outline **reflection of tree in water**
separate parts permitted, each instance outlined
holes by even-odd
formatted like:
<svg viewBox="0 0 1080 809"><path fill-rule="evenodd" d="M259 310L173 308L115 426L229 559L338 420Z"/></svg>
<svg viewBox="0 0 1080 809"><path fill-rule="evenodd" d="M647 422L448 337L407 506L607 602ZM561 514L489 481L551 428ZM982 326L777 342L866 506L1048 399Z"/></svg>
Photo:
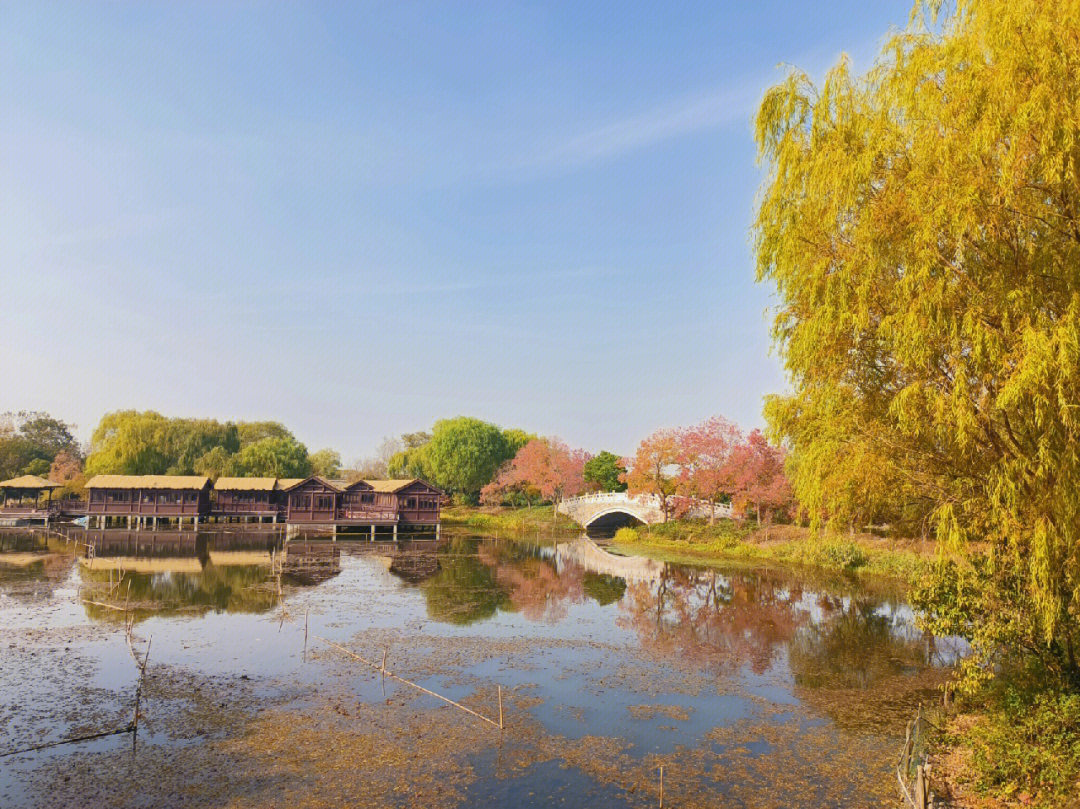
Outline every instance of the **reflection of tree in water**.
<svg viewBox="0 0 1080 809"><path fill-rule="evenodd" d="M802 628L791 641L789 659L797 685L813 688L825 686L832 687L867 688L880 678L902 673L912 673L930 664L928 641L922 638L912 639L896 631L891 614L878 610L880 605L857 599L841 599L823 596L817 601L825 617Z"/></svg>
<svg viewBox="0 0 1080 809"><path fill-rule="evenodd" d="M429 618L459 625L468 624L491 617L500 609L510 608L509 594L496 579L492 568L480 561L477 551L477 542L473 540L455 539L439 552L439 572L420 585L425 595Z"/></svg>
<svg viewBox="0 0 1080 809"><path fill-rule="evenodd" d="M727 573L668 565L659 583L633 583L621 604L623 625L634 629L643 647L661 657L689 661L720 673L747 666L760 675L780 661L784 652L798 688L869 688L880 681L919 674L930 666L926 640L913 640L904 631L906 625L878 612L883 600L858 592L856 583L848 582L838 592L818 594L805 591L796 574L757 570Z"/></svg>
<svg viewBox="0 0 1080 809"><path fill-rule="evenodd" d="M592 598L599 604L603 606L619 601L626 592L627 586L625 579L607 574L601 574L589 572L584 572L582 579L582 585L584 594Z"/></svg>
<svg viewBox="0 0 1080 809"><path fill-rule="evenodd" d="M788 658L799 698L815 706L842 726L855 727L893 724L899 727L911 711L911 705L933 699L933 690L945 675L944 669L934 666L934 638L905 632L906 624L895 619L892 610L867 599L823 596L817 601L823 617L800 628L789 645Z"/></svg>
<svg viewBox="0 0 1080 809"><path fill-rule="evenodd" d="M512 606L530 620L556 622L564 618L571 603L580 603L583 599L583 571L577 566L568 566L559 574L554 561L542 546L532 546L520 543L483 542L478 549L479 559L494 569L496 581L507 591Z"/></svg>
<svg viewBox="0 0 1080 809"><path fill-rule="evenodd" d="M794 605L802 598L802 591L790 583L785 587L760 573L738 573L722 576L715 572L667 564L659 583L637 582L628 587L628 596L620 603L624 614L619 623L635 630L644 648L666 658L675 657L719 672L736 669L745 664L759 674L770 668L784 644L789 641L798 625L806 620L806 615L796 610Z"/></svg>
<svg viewBox="0 0 1080 809"><path fill-rule="evenodd" d="M0 592L13 600L29 602L50 599L55 589L67 579L73 562L68 545L56 537L49 537L38 531L12 531L0 530Z"/></svg>
<svg viewBox="0 0 1080 809"><path fill-rule="evenodd" d="M627 588L623 579L607 575L587 573L578 565L566 565L559 571L549 547L518 542L456 539L438 553L439 568L436 574L421 584L427 600L429 617L457 624L464 624L491 617L499 610L519 612L531 621L557 622L565 617L571 604L580 603L588 596L605 605L621 598Z"/></svg>

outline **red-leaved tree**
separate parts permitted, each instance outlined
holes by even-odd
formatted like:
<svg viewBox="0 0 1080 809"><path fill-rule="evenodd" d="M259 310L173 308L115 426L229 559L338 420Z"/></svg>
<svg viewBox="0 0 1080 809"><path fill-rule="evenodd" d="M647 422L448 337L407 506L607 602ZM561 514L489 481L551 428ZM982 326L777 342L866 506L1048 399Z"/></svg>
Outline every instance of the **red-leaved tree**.
<svg viewBox="0 0 1080 809"><path fill-rule="evenodd" d="M639 445L633 458L627 459L624 463L628 471L619 478L627 484L629 494L649 494L659 497L665 523L671 515L675 507L674 498L677 490L678 466L680 460L681 444L680 431L672 429L661 429L644 439Z"/></svg>
<svg viewBox="0 0 1080 809"><path fill-rule="evenodd" d="M733 451L731 461L733 472L733 504L737 512L745 513L747 509L753 508L759 526L763 511L769 519L775 511L789 508L792 502L792 490L783 469L786 455L782 448L771 445L760 431L755 429Z"/></svg>
<svg viewBox="0 0 1080 809"><path fill-rule="evenodd" d="M542 498L556 504L562 499L575 496L583 492L585 488L583 469L589 455L583 450L573 449L557 438L546 439L538 438L530 441L521 448L512 460L505 465L494 480L481 490L481 500L486 503L499 503L507 492L514 490L534 491Z"/></svg>
<svg viewBox="0 0 1080 809"><path fill-rule="evenodd" d="M676 485L678 495L689 499L708 502L710 506L710 524L714 522L716 505L732 498L735 492L735 468L733 462L737 450L743 442L743 436L736 426L722 417L712 417L699 424L681 431L679 437L678 471Z"/></svg>

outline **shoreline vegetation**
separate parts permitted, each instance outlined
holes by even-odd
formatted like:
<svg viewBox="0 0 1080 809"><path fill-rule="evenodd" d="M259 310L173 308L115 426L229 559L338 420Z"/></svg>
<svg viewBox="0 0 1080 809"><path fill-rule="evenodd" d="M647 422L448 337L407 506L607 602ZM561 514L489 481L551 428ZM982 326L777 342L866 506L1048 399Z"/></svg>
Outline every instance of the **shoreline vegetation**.
<svg viewBox="0 0 1080 809"><path fill-rule="evenodd" d="M673 520L667 523L621 528L610 541L614 550L623 553L635 553L662 561L684 564L712 564L736 561L780 562L837 572L888 577L911 583L932 564L936 557L935 543L926 540L887 538L866 534L815 533L808 528L787 524L766 526L719 518L713 525L701 520ZM554 515L550 505L515 508L481 507L456 505L443 510L443 527L465 528L478 533L525 539L535 536L555 538L580 534L584 530L560 512Z"/></svg>

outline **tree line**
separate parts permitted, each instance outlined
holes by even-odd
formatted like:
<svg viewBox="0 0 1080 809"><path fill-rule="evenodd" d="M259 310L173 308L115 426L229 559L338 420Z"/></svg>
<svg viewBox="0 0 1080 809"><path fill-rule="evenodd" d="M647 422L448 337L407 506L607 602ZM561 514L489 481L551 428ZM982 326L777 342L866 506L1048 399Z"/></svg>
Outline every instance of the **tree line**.
<svg viewBox="0 0 1080 809"><path fill-rule="evenodd" d="M790 490L783 472L784 451L769 445L759 430L746 435L724 418L712 418L692 427L660 430L642 441L634 455L626 459L606 450L593 455L553 437L543 437L515 428L504 428L469 416L438 420L431 429L384 440L375 455L345 468L337 451L327 449L312 453L282 424L271 421L240 422L168 417L154 411L125 410L107 413L96 427L86 448L79 447L71 426L44 413L7 414L0 421L0 472L5 478L25 473L47 476L76 492L88 478L98 474L153 474L297 478L315 474L330 478L422 477L463 503L511 506L549 504L587 492L624 491L657 495L668 518L682 516L691 502L731 503L740 515L750 512L760 521L790 512Z"/></svg>
<svg viewBox="0 0 1080 809"><path fill-rule="evenodd" d="M155 411L114 411L103 416L86 447L80 446L73 433L74 426L41 412L8 413L0 417L0 474L4 479L25 474L39 475L64 484L70 492L79 490L86 479L97 474L202 474L215 479L221 476L303 477L313 473L335 478L343 472L340 454L328 449L311 453L284 425L274 421L240 422L165 417Z"/></svg>

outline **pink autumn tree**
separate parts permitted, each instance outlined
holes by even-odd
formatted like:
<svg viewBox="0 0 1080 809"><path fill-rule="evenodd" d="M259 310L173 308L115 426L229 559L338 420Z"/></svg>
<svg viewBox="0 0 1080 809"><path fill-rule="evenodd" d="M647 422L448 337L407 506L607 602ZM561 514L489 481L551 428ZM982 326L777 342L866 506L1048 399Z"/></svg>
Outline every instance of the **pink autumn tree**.
<svg viewBox="0 0 1080 809"><path fill-rule="evenodd" d="M710 418L699 424L680 431L678 437L678 471L676 483L677 495L690 501L704 501L710 505L710 524L714 522L716 505L731 500L735 491L735 468L733 461L743 440L740 430L732 423L720 416Z"/></svg>
<svg viewBox="0 0 1080 809"><path fill-rule="evenodd" d="M503 466L494 480L481 490L481 501L490 504L500 503L510 491L519 491L525 493L527 498L535 496L556 504L564 498L576 496L584 491L585 485L583 470L589 455L583 450L573 449L557 438L538 438L530 441L521 448L512 460Z"/></svg>
<svg viewBox="0 0 1080 809"><path fill-rule="evenodd" d="M786 454L782 448L771 445L760 431L755 429L733 451L731 460L733 475L733 502L736 512L743 513L752 509L760 526L763 513L769 521L775 512L790 508L792 501L792 491L784 470Z"/></svg>

